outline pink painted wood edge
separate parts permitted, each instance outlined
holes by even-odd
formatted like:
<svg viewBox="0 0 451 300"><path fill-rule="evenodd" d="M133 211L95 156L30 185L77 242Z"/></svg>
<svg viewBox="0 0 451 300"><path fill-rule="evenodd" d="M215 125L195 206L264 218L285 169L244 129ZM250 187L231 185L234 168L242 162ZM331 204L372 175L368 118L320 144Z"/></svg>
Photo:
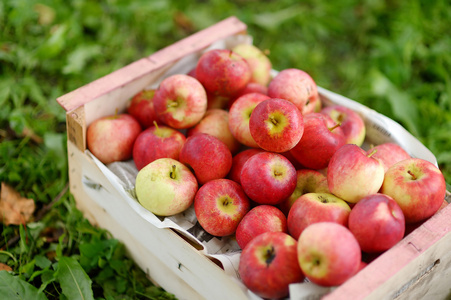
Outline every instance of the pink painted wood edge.
<svg viewBox="0 0 451 300"><path fill-rule="evenodd" d="M441 239L451 232L451 205L447 205L424 223L408 235L395 246L380 256L361 271L357 275L350 279L335 290L323 298L326 299L357 299L355 297L362 299L378 288L383 283L402 270L408 264L423 253Z"/></svg>
<svg viewBox="0 0 451 300"><path fill-rule="evenodd" d="M214 42L239 33L245 32L247 28L246 24L242 22L234 16L232 16L173 44L147 57L143 58L109 74L64 95L60 97L56 100L67 112L77 108L103 95L145 75L185 56L201 50L207 47Z"/></svg>

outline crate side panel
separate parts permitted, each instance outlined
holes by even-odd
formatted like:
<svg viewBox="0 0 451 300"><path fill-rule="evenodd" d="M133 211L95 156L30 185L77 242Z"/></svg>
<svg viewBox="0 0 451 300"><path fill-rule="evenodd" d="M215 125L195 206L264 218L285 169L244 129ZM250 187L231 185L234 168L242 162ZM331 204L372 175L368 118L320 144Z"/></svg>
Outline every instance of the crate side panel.
<svg viewBox="0 0 451 300"><path fill-rule="evenodd" d="M422 263L423 270L415 279L414 281L408 283L399 290L394 299L404 300L417 299L448 299L449 295L451 295L451 250L451 241L450 243L451 236L441 240L431 250L426 253L428 260ZM401 273L405 273L404 269Z"/></svg>

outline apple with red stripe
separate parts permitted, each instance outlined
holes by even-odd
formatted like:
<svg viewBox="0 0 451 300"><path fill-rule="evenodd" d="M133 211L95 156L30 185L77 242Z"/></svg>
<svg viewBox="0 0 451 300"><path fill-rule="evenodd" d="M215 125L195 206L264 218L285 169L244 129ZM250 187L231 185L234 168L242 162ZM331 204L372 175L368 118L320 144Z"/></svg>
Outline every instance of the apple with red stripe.
<svg viewBox="0 0 451 300"><path fill-rule="evenodd" d="M241 254L238 271L245 286L254 293L260 297L267 299L280 299L289 296L289 284L302 282L305 278L298 263L297 248L297 241L289 235L283 232L267 232L259 235L250 241L243 250Z"/></svg>
<svg viewBox="0 0 451 300"><path fill-rule="evenodd" d="M198 80L191 76L183 74L175 74L164 79L160 84L153 98L155 112L159 120L163 123L175 129L185 129L193 126L201 120L207 109L207 97L205 89Z"/></svg>
<svg viewBox="0 0 451 300"><path fill-rule="evenodd" d="M199 223L205 231L214 236L228 236L234 234L240 222L248 212L250 208L250 201L239 184L229 179L215 179L208 182L199 188L194 200L194 207L196 216Z"/></svg>
<svg viewBox="0 0 451 300"><path fill-rule="evenodd" d="M271 98L259 103L252 112L249 122L249 127L251 135L260 148L268 151L280 153L288 151L295 147L302 138L304 131L304 121L301 111L291 102L283 99Z"/></svg>

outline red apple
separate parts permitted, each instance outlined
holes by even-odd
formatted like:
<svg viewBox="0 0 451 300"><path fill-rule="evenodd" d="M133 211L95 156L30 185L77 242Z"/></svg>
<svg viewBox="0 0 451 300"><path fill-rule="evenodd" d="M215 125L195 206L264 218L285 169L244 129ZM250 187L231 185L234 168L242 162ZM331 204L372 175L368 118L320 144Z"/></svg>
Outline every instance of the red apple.
<svg viewBox="0 0 451 300"><path fill-rule="evenodd" d="M205 231L214 236L228 236L235 233L239 223L248 212L250 208L250 201L239 184L229 179L214 179L209 181L199 188L194 201L194 207L196 216L199 223Z"/></svg>
<svg viewBox="0 0 451 300"><path fill-rule="evenodd" d="M133 159L138 170L141 169L149 163L160 158L172 158L178 161L180 151L186 139L186 137L179 131L167 126L162 125L158 126L156 122L155 125L147 128L139 134L135 141L133 148Z"/></svg>
<svg viewBox="0 0 451 300"><path fill-rule="evenodd" d="M260 84L255 82L250 82L246 85L245 89L240 92L237 97L241 96L248 93L258 93L267 95L268 89L269 88L265 85Z"/></svg>
<svg viewBox="0 0 451 300"><path fill-rule="evenodd" d="M247 244L254 238L262 233L270 231L275 232L287 232L287 220L285 215L277 208L271 205L258 205L250 210L244 217L239 224L236 231L236 240L241 249L244 249Z"/></svg>
<svg viewBox="0 0 451 300"><path fill-rule="evenodd" d="M345 143L355 144L362 147L366 134L366 127L364 122L362 118L358 113L347 107L339 105L335 105L331 106L325 107L321 110L321 113L329 115L335 122L340 124L340 128L341 128L345 136Z"/></svg>
<svg viewBox="0 0 451 300"><path fill-rule="evenodd" d="M153 97L155 93L155 89L146 89L139 92L133 96L129 105L127 109L128 114L132 115L141 125L143 129L153 126L154 122L158 122L157 116L154 109Z"/></svg>
<svg viewBox="0 0 451 300"><path fill-rule="evenodd" d="M254 201L259 204L266 204L275 205L280 203L292 194L296 186L296 171L288 159L280 154L265 151L251 156L245 163L241 172L241 184L247 195Z"/></svg>
<svg viewBox="0 0 451 300"><path fill-rule="evenodd" d="M208 181L214 179L225 178L231 169L232 163L232 154L225 144L216 137L204 133L200 133L187 138L179 154L179 160L192 169L199 183L200 184L204 184Z"/></svg>
<svg viewBox="0 0 451 300"><path fill-rule="evenodd" d="M420 158L409 158L401 161L391 166L386 172L380 192L391 197L396 201L403 211L406 223L415 223L426 219L436 213L441 206L446 194L446 185L444 177L440 169L430 162Z"/></svg>
<svg viewBox="0 0 451 300"><path fill-rule="evenodd" d="M227 108L229 109L236 100L237 99L242 96L246 94L253 93L257 93L267 95L267 90L268 90L267 86L264 86L260 84L253 82L249 82L246 86L244 90L243 90L233 98L230 98L227 104Z"/></svg>
<svg viewBox="0 0 451 300"><path fill-rule="evenodd" d="M232 180L240 184L241 184L241 172L244 165L247 160L253 155L264 151L263 149L255 148L250 148L240 152L234 156L233 155L232 162L232 166L227 177Z"/></svg>
<svg viewBox="0 0 451 300"><path fill-rule="evenodd" d="M257 144L264 150L279 153L289 151L300 141L304 131L304 123L302 114L296 106L288 100L271 98L259 103L252 112L249 122L249 127L251 135Z"/></svg>
<svg viewBox="0 0 451 300"><path fill-rule="evenodd" d="M302 111L303 115L305 115L311 113L318 113L320 112L322 108L322 104L320 96L317 92L316 95L316 96L310 98L309 100Z"/></svg>
<svg viewBox="0 0 451 300"><path fill-rule="evenodd" d="M153 98L155 111L160 121L165 124L176 129L183 129L191 127L198 123L201 120L205 113L207 108L207 97L206 92L202 85L198 80L191 76L183 74L175 74L164 79L160 84Z"/></svg>
<svg viewBox="0 0 451 300"><path fill-rule="evenodd" d="M362 258L361 250L357 241L353 234L345 227L335 222L320 222L312 224L305 229L299 237L297 246L298 260L301 269L307 278L312 282L319 285L328 287L340 285L356 274L360 267Z"/></svg>
<svg viewBox="0 0 451 300"><path fill-rule="evenodd" d="M361 199L369 195L377 193L381 187L384 180L384 168L382 164L379 160L372 157L374 152L368 153L360 147L354 144L346 144L336 151L329 163L327 170L327 179L330 192L342 199L351 203L356 203Z"/></svg>
<svg viewBox="0 0 451 300"><path fill-rule="evenodd" d="M142 128L138 121L130 115L125 113L116 115L102 117L94 121L88 126L86 136L87 147L95 157L99 159L102 163L107 164L117 161L124 161L132 158L133 145L136 139L141 132Z"/></svg>
<svg viewBox="0 0 451 300"><path fill-rule="evenodd" d="M304 281L304 276L297 261L297 243L292 237L285 233L281 232L266 232L258 236L251 241L247 245L241 253L238 272L245 286L254 293L260 297L267 299L280 299L288 296L289 292L289 285L293 283L298 283Z"/></svg>
<svg viewBox="0 0 451 300"><path fill-rule="evenodd" d="M198 190L198 185L196 179L189 169L178 161L171 158L160 158L150 163L140 170L136 178L135 187L136 196L140 204L149 211L160 216L171 216L183 212L193 203L195 195Z"/></svg>
<svg viewBox="0 0 451 300"><path fill-rule="evenodd" d="M405 221L403 213L398 205L391 197L379 193L367 196L360 200L353 208L349 216L348 225L349 230L353 233L359 243L361 250L365 252L382 252L391 248L404 237L405 229Z"/></svg>
<svg viewBox="0 0 451 300"><path fill-rule="evenodd" d="M227 145L232 154L235 154L239 149L242 145L235 138L232 134L229 128L229 115L228 111L220 109L209 109L205 114L201 121L196 125L187 131L187 135L188 137L198 133L204 133L209 134L216 137Z"/></svg>
<svg viewBox="0 0 451 300"><path fill-rule="evenodd" d="M268 85L271 78L272 63L262 50L255 46L251 44L246 44L242 43L244 44L239 44L232 48L232 51L238 54L246 60L249 65L250 70L251 74L250 82L254 82L260 84L264 86Z"/></svg>
<svg viewBox="0 0 451 300"><path fill-rule="evenodd" d="M306 193L298 198L293 204L288 214L287 220L288 230L289 233L293 238L298 239L303 230L313 223L328 221L329 222L334 222L347 227L348 219L351 210L350 206L343 200L329 193Z"/></svg>
<svg viewBox="0 0 451 300"><path fill-rule="evenodd" d="M251 135L249 127L249 123L250 117L254 109L257 105L265 100L270 98L266 95L258 93L250 93L242 96L237 99L230 108L229 113L229 128L231 132L238 141L244 145L250 147L255 148L259 147Z"/></svg>
<svg viewBox="0 0 451 300"><path fill-rule="evenodd" d="M301 169L296 171L297 179L296 187L292 194L288 198L278 205L278 206L285 215L288 215L290 209L295 201L301 196L308 193L330 193L328 188L327 179L325 175L315 170L307 169Z"/></svg>
<svg viewBox="0 0 451 300"><path fill-rule="evenodd" d="M224 96L215 94L207 91L207 110L214 109L227 109L232 98L228 96Z"/></svg>
<svg viewBox="0 0 451 300"><path fill-rule="evenodd" d="M200 81L207 91L213 94L223 96L234 96L243 90L251 79L251 71L247 62L245 59L233 51L225 49L213 49L202 54L198 61L196 68L196 78Z"/></svg>
<svg viewBox="0 0 451 300"><path fill-rule="evenodd" d="M298 108L304 115L308 113L313 112L318 104L317 97L319 100L317 85L310 75L304 71L293 68L281 70L270 82L268 88L268 95L272 98L281 98L290 101L298 107Z"/></svg>
<svg viewBox="0 0 451 300"><path fill-rule="evenodd" d="M296 170L305 169L305 167L294 157L290 151L286 151L286 152L279 153L282 154L284 156L292 163Z"/></svg>
<svg viewBox="0 0 451 300"><path fill-rule="evenodd" d="M298 144L290 150L290 153L303 165L307 168L314 169L322 169L327 167L332 156L341 146L345 144L345 137L340 127L329 116L318 113L311 113L304 116L304 132L302 137Z"/></svg>
<svg viewBox="0 0 451 300"><path fill-rule="evenodd" d="M378 150L373 154L373 157L379 159L383 165L385 172L394 164L402 160L407 159L411 157L402 147L394 143L387 142L373 147L370 149L374 150Z"/></svg>

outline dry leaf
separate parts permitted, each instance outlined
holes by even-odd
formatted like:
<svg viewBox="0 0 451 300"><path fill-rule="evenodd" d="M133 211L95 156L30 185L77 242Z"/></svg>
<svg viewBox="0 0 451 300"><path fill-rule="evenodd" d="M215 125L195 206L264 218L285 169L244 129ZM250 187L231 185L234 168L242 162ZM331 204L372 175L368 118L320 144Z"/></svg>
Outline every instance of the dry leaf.
<svg viewBox="0 0 451 300"><path fill-rule="evenodd" d="M5 264L1 263L0 264L0 271L4 270L8 271L12 271L12 268L9 266Z"/></svg>
<svg viewBox="0 0 451 300"><path fill-rule="evenodd" d="M195 29L194 25L190 18L183 13L179 11L176 11L173 16L174 21L177 26L183 30L188 33L192 33L196 30Z"/></svg>
<svg viewBox="0 0 451 300"><path fill-rule="evenodd" d="M1 184L0 203L0 220L6 225L12 225L26 224L29 220L33 214L35 210L35 203L33 199L28 199L23 197L16 191L13 188L2 182Z"/></svg>

